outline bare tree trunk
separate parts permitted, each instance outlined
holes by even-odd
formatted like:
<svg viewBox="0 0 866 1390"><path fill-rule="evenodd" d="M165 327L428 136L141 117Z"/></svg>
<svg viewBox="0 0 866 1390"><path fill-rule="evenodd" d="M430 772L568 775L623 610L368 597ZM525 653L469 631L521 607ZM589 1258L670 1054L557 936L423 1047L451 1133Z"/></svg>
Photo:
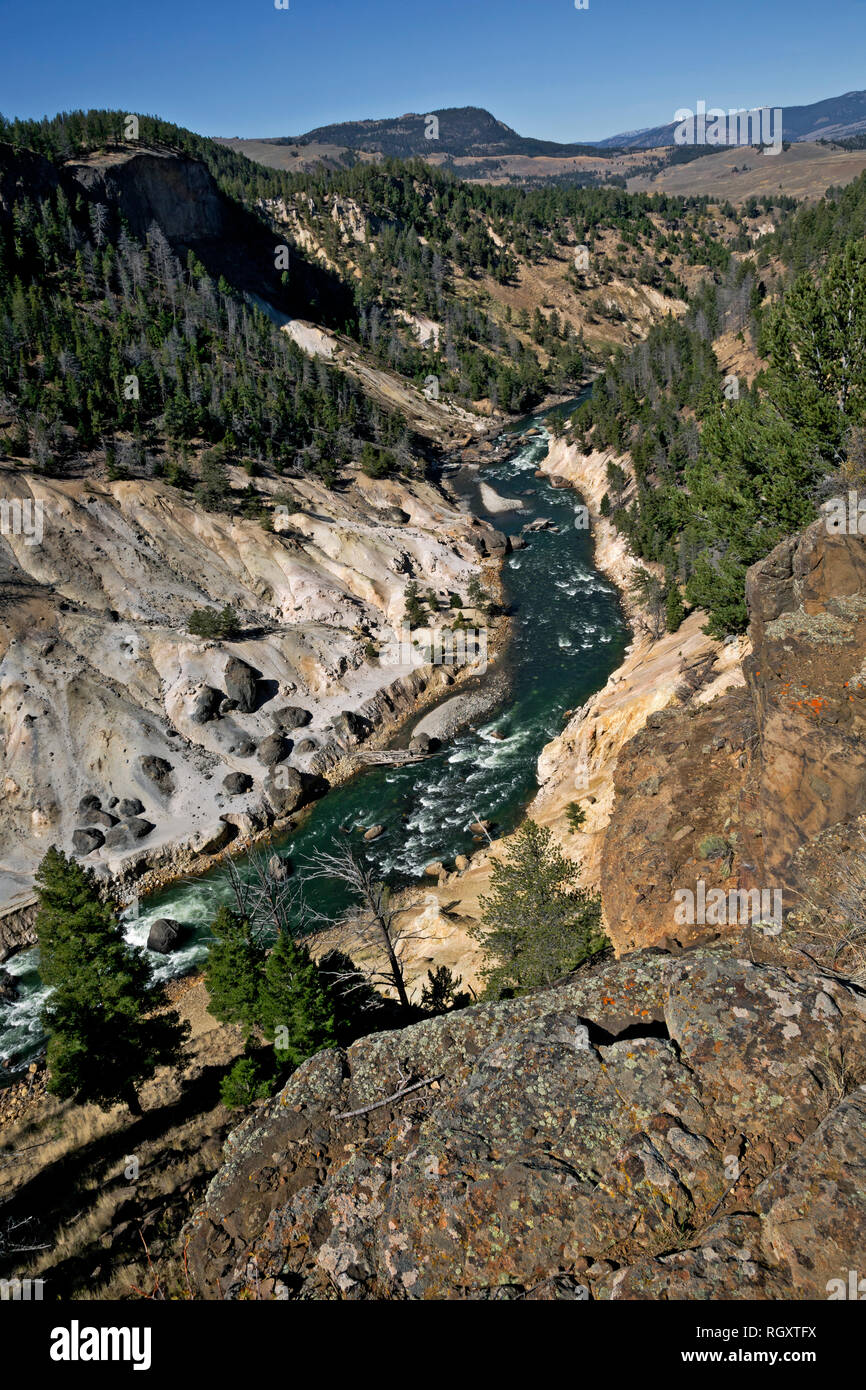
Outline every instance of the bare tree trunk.
<svg viewBox="0 0 866 1390"><path fill-rule="evenodd" d="M359 904L356 912L346 918L340 926L350 945L352 938L360 944L374 942L382 944L389 968L381 972L379 978L394 988L400 1003L407 1010L410 1006L398 949L407 936L398 921L408 908L391 908L387 886L375 880L373 869L357 857L351 845L345 843L332 853L319 852L310 863L309 879L336 879L352 891Z"/></svg>
<svg viewBox="0 0 866 1390"><path fill-rule="evenodd" d="M377 926L383 941L389 962L392 979L401 1005L408 1009L410 1004L405 987L402 969L395 951L390 932L384 920L377 914L376 918Z"/></svg>

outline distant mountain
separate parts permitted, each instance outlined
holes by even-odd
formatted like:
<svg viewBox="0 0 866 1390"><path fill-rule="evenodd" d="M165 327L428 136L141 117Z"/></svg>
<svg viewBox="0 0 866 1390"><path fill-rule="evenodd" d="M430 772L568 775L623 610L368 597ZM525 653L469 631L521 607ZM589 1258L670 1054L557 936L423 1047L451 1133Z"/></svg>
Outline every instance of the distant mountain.
<svg viewBox="0 0 866 1390"><path fill-rule="evenodd" d="M566 157L673 146L676 122L616 134L603 140L569 144L523 137L484 108L468 107L436 109L428 113L408 113L399 117L325 125L295 137L281 137L268 143L297 146L326 145L400 158L427 157L432 153L445 153L457 157L524 156ZM791 142L844 138L866 132L866 91L855 91L807 105L783 107L783 137ZM438 120L438 133L433 139L429 133L435 130L430 118Z"/></svg>
<svg viewBox="0 0 866 1390"><path fill-rule="evenodd" d="M568 144L523 137L483 108L471 107L437 109L426 114L408 113L400 117L335 124L321 127L296 137L285 137L273 142L295 146L311 144L336 146L399 158L427 157L432 153L444 153L459 157L506 156L510 155L563 157L584 155L596 152L591 144ZM430 120L435 117L439 132L434 136L435 127Z"/></svg>
<svg viewBox="0 0 866 1390"><path fill-rule="evenodd" d="M843 95L807 105L783 107L782 127L784 139L793 142L840 139L866 132L866 91L852 91ZM674 145L675 122L664 125L614 135L596 143L599 149L648 149Z"/></svg>

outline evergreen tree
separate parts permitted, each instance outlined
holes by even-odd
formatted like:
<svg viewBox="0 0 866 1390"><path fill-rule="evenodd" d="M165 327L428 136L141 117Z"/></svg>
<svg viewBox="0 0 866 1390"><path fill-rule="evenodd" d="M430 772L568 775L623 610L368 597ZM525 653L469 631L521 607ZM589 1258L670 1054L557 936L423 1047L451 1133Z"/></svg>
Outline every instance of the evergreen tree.
<svg viewBox="0 0 866 1390"><path fill-rule="evenodd" d="M190 1029L172 1013L154 1015L163 1002L162 990L150 982L150 971L144 955L126 944L115 907L103 898L91 872L52 847L43 860L37 875L39 909L36 923L42 980L51 990L41 1016L48 1038L49 1089L56 1095L108 1109L123 1101L134 1115L141 1115L137 1091L143 1082L153 1076L158 1066L175 1063Z"/></svg>
<svg viewBox="0 0 866 1390"><path fill-rule="evenodd" d="M668 632L676 632L683 622L685 615L685 607L679 586L675 579L671 579L668 585L665 603L666 615L666 625Z"/></svg>
<svg viewBox="0 0 866 1390"><path fill-rule="evenodd" d="M656 640L661 634L664 622L664 589L661 581L649 571L641 567L636 567L629 585L630 592L643 608L646 614L646 625L651 636Z"/></svg>
<svg viewBox="0 0 866 1390"><path fill-rule="evenodd" d="M208 1009L220 1022L243 1024L249 1038L260 1021L262 978L265 949L253 933L249 922L223 904L218 911L212 925L215 940L210 947L204 973L209 998Z"/></svg>
<svg viewBox="0 0 866 1390"><path fill-rule="evenodd" d="M428 969L427 975L428 981L422 988L421 1008L436 1016L468 1006L472 998L468 992L459 990L463 977L454 975L449 966L439 965L435 971Z"/></svg>
<svg viewBox="0 0 866 1390"><path fill-rule="evenodd" d="M274 1079L264 1075L260 1062L255 1058L245 1055L237 1059L220 1084L220 1097L223 1104L230 1109L246 1108L258 1100L265 1099L273 1092Z"/></svg>
<svg viewBox="0 0 866 1390"><path fill-rule="evenodd" d="M480 941L487 963L485 970L488 993L495 997L506 991L522 990L552 982L607 944L601 926L600 896L577 887L581 866L566 858L555 843L551 831L527 819L512 840L504 858L492 860L491 892L481 898L482 918L471 934Z"/></svg>
<svg viewBox="0 0 866 1390"><path fill-rule="evenodd" d="M265 1036L275 1042L278 1059L295 1067L318 1051L336 1045L336 1023L334 1006L317 967L304 946L294 941L287 932L281 932L266 962L260 998L260 1023Z"/></svg>

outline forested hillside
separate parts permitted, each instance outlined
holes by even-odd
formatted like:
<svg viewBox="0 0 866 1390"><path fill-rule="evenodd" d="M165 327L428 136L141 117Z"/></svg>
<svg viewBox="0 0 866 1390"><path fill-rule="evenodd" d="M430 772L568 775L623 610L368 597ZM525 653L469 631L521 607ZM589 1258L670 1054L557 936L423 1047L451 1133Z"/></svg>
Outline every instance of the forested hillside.
<svg viewBox="0 0 866 1390"><path fill-rule="evenodd" d="M5 451L49 469L96 450L110 471L155 471L182 485L194 475L211 502L223 490L223 460L243 461L252 475L259 466L310 468L332 481L342 465L362 456L378 472L408 465L414 442L401 415L373 403L343 374L304 356L256 305L264 298L282 314L310 319L355 341L370 359L422 387L432 374L443 397L508 413L531 409L547 392L575 390L611 344L629 337L632 300L647 323L688 294L684 279L727 264L729 254L702 201L628 195L618 190L514 190L469 186L418 161L292 176L259 166L216 143L154 118L140 117L137 140L125 140L129 118L120 112L78 112L39 122L0 121L0 381ZM223 198L232 226L204 249L165 235L157 224L135 229L95 182L72 178L74 171L150 150L203 162ZM190 473L190 457L206 449L205 465ZM739 235L732 208L723 217L730 236ZM548 280L525 287L542 268ZM286 242L286 262L274 254Z"/></svg>
<svg viewBox="0 0 866 1390"><path fill-rule="evenodd" d="M745 570L785 537L809 524L821 499L863 477L866 410L866 177L856 184L788 217L755 257L740 259L695 295L684 323L658 325L632 353L618 353L588 402L574 415L575 436L587 453L594 448L631 454L637 481L637 495L626 505L622 470L612 462L607 508L639 557L665 565L667 591L683 583L688 601L710 612L709 630L717 636L746 629ZM733 373L724 378L712 343L726 332L760 354L764 366L751 383Z"/></svg>

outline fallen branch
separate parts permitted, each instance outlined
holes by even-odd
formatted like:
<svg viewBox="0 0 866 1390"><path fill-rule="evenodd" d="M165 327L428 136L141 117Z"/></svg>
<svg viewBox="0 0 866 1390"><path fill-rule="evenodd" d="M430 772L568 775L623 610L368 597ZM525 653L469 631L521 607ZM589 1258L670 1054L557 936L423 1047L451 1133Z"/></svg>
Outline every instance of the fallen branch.
<svg viewBox="0 0 866 1390"><path fill-rule="evenodd" d="M370 1105L348 1112L336 1113L335 1118L339 1119L356 1117L384 1107L401 1099L407 1095L422 1088L435 1084L443 1079L442 1075L417 1082L403 1088L383 1099Z"/></svg>

